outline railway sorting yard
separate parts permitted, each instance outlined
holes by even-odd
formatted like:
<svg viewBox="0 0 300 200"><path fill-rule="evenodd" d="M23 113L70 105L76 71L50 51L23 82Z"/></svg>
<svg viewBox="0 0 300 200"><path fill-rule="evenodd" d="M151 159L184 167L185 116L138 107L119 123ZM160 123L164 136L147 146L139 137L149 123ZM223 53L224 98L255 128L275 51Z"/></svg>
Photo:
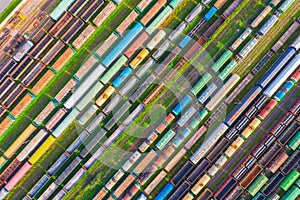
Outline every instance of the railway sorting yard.
<svg viewBox="0 0 300 200"><path fill-rule="evenodd" d="M299 199L300 193L300 51L300 2L296 0L156 0L62 0L57 2L28 0L21 3L1 24L0 47L0 199L91 199L95 200L108 199L154 199L159 200L220 199Z"/></svg>

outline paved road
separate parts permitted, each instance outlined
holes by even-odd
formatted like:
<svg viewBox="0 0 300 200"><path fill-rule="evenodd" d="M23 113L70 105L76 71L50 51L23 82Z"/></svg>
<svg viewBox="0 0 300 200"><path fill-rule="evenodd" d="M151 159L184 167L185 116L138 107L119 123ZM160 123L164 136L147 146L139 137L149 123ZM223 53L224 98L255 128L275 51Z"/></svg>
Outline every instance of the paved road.
<svg viewBox="0 0 300 200"><path fill-rule="evenodd" d="M252 143L256 140L257 137L264 138L273 127L269 125L271 124L275 125L276 123L281 117L280 116L277 120L276 118L278 115L283 116L284 113L286 113L296 100L300 98L300 83L298 83L296 87L294 87L291 91L281 103L275 109L267 118L261 125L259 128L259 131L256 131L255 134L251 135L250 137L242 146L232 157L224 166L220 172L208 183L207 187L211 189L215 187L216 182L224 175L224 173L232 174L233 171L241 164L244 159L238 160L241 155L245 153L245 149L248 149ZM255 145L250 149L252 150L248 151L247 155L254 149L256 145ZM231 166L234 166L233 170L229 170L233 167ZM264 130L268 130L266 132L262 131ZM222 182L219 186L224 182L223 180ZM296 98L295 94L297 94ZM246 156L242 157L245 158Z"/></svg>
<svg viewBox="0 0 300 200"><path fill-rule="evenodd" d="M13 0L0 0L0 13L2 13L8 6L12 1Z"/></svg>

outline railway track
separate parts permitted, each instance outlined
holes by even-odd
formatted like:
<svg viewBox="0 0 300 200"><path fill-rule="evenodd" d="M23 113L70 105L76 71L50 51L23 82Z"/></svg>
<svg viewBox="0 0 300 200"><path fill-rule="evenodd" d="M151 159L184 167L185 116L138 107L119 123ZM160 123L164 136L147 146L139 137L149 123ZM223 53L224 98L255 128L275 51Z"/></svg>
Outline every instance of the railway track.
<svg viewBox="0 0 300 200"><path fill-rule="evenodd" d="M288 26L289 19L294 17L296 16L299 9L300 4L299 0L293 4L288 12L279 17L279 20L271 30L264 36L260 39L258 43L255 47L255 50L250 52L245 58L241 60L238 66L233 72L233 73L237 73L241 76L245 75L245 73L249 72L249 66L253 66L257 64L258 63L254 63L259 56L266 54L269 49L268 47L270 46L270 48L273 43L276 43L276 38L278 38L282 35L278 35L278 30L280 30L279 32L285 30Z"/></svg>

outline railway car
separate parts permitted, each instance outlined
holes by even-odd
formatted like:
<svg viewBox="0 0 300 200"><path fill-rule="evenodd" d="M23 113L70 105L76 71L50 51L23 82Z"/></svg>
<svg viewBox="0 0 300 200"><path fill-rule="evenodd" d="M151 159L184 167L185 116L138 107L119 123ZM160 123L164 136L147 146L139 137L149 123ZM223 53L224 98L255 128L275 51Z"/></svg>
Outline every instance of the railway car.
<svg viewBox="0 0 300 200"><path fill-rule="evenodd" d="M101 146L98 150L97 149L91 158L90 156L90 159L85 163L83 167L87 170L91 168L94 164L95 162L99 160L101 156L105 153L105 149L102 147Z"/></svg>
<svg viewBox="0 0 300 200"><path fill-rule="evenodd" d="M210 163L205 158L200 164L196 166L196 167L187 178L187 181L192 184L194 184L197 179L202 175L204 174L204 173L208 168Z"/></svg>
<svg viewBox="0 0 300 200"><path fill-rule="evenodd" d="M253 21L250 26L253 28L255 28L264 20L267 15L271 12L272 8L271 6L267 5L260 13Z"/></svg>
<svg viewBox="0 0 300 200"><path fill-rule="evenodd" d="M131 75L132 71L132 69L128 67L124 68L118 76L113 80L112 84L115 88L119 88L122 83Z"/></svg>
<svg viewBox="0 0 300 200"><path fill-rule="evenodd" d="M50 16L53 20L57 21L65 12L74 2L76 0L64 0L60 2L50 14Z"/></svg>
<svg viewBox="0 0 300 200"><path fill-rule="evenodd" d="M46 130L42 129L30 140L30 141L25 147L16 157L19 161L22 161L26 159L35 148L39 146L39 145L46 136L49 133Z"/></svg>
<svg viewBox="0 0 300 200"><path fill-rule="evenodd" d="M295 166L299 160L300 158L300 152L298 151L297 153L297 151L293 153L283 165L281 168L281 170L285 175L289 173Z"/></svg>
<svg viewBox="0 0 300 200"><path fill-rule="evenodd" d="M261 123L261 120L257 119L259 118L254 118L248 126L242 133L242 136L247 139L257 128Z"/></svg>
<svg viewBox="0 0 300 200"><path fill-rule="evenodd" d="M199 15L205 8L203 5L199 4L189 13L189 14L185 19L185 20L187 23L191 23L198 15L199 17Z"/></svg>
<svg viewBox="0 0 300 200"><path fill-rule="evenodd" d="M152 56L155 60L159 60L159 59L165 52L169 52L170 50L171 42L169 40L165 40L157 49L152 55ZM174 52L174 51L175 50L171 51Z"/></svg>
<svg viewBox="0 0 300 200"><path fill-rule="evenodd" d="M250 195L255 196L258 192L268 180L268 179L264 174L260 174L247 189L250 194Z"/></svg>
<svg viewBox="0 0 300 200"><path fill-rule="evenodd" d="M71 48L67 48L59 58L55 61L51 67L55 70L57 71L58 70L62 69L62 68L72 56L73 56L74 52Z"/></svg>
<svg viewBox="0 0 300 200"><path fill-rule="evenodd" d="M186 176L192 169L194 165L189 161L187 161L179 170L176 174L172 177L171 182L173 186L177 186L180 182L184 180Z"/></svg>
<svg viewBox="0 0 300 200"><path fill-rule="evenodd" d="M0 73L0 79L1 83L3 79L4 79L5 75L9 73L10 71L14 69L17 64L17 62L13 59L9 59L9 61L1 68Z"/></svg>
<svg viewBox="0 0 300 200"><path fill-rule="evenodd" d="M124 163L122 167L124 171L128 171L133 165L141 156L141 155L142 154L137 151L135 151L128 160Z"/></svg>
<svg viewBox="0 0 300 200"><path fill-rule="evenodd" d="M134 195L138 192L140 188L139 183L138 185L137 183L133 185L129 191L122 199L125 200L131 200L129 199L133 198Z"/></svg>
<svg viewBox="0 0 300 200"><path fill-rule="evenodd" d="M142 49L137 55L129 64L133 69L137 68L149 54L150 52L146 49Z"/></svg>
<svg viewBox="0 0 300 200"><path fill-rule="evenodd" d="M9 147L4 153L3 155L7 158L12 158L12 157L18 150L22 145L37 129L34 125L30 124L26 127L26 128L21 134Z"/></svg>
<svg viewBox="0 0 300 200"><path fill-rule="evenodd" d="M125 51L124 55L129 58L137 51L141 49L143 47L143 43L149 38L149 36L146 32L142 32L131 44ZM152 61L148 59L144 65L142 66L148 66L150 65L145 64L150 62ZM139 74L138 76L138 71L137 70L136 74L139 78L140 76ZM109 43L112 44L112 43L113 42ZM109 46L108 44L107 46Z"/></svg>
<svg viewBox="0 0 300 200"><path fill-rule="evenodd" d="M31 57L27 56L12 70L13 71L9 73L13 79L16 79L22 72L24 70L33 62L33 59Z"/></svg>
<svg viewBox="0 0 300 200"><path fill-rule="evenodd" d="M296 0L285 0L280 6L278 9L279 12L281 13L285 13L289 8L295 1Z"/></svg>
<svg viewBox="0 0 300 200"><path fill-rule="evenodd" d="M204 157L207 153L217 141L225 132L228 128L228 127L226 124L222 123L218 125L218 126L209 136L203 143L194 153L190 158L191 161L195 164L197 164L200 160L200 159Z"/></svg>
<svg viewBox="0 0 300 200"><path fill-rule="evenodd" d="M244 58L253 50L256 45L257 45L258 41L256 38L252 38L241 50L242 51L239 51L238 55L242 58Z"/></svg>
<svg viewBox="0 0 300 200"><path fill-rule="evenodd" d="M22 162L17 159L13 159L13 160L4 170L1 174L0 177L2 184L1 182L1 186L4 181L6 181L7 182L13 174L14 173L16 172L21 164L21 163Z"/></svg>
<svg viewBox="0 0 300 200"><path fill-rule="evenodd" d="M156 145L156 147L160 150L162 150L167 144L175 135L176 133L174 131L170 130L166 133L165 134L165 135L160 139Z"/></svg>
<svg viewBox="0 0 300 200"><path fill-rule="evenodd" d="M183 97L180 101L175 107L172 111L175 115L177 115L181 112L182 112L185 107L189 104L192 99L191 98L189 95L187 95Z"/></svg>
<svg viewBox="0 0 300 200"><path fill-rule="evenodd" d="M294 186L291 187L281 198L282 200L286 200L295 199L298 197L299 197L300 193L300 189L294 185Z"/></svg>
<svg viewBox="0 0 300 200"><path fill-rule="evenodd" d="M117 5L111 1L112 2L109 2L95 18L94 17L93 23L97 26L99 27L113 12L117 7Z"/></svg>
<svg viewBox="0 0 300 200"><path fill-rule="evenodd" d="M231 126L241 115L246 109L259 95L262 90L262 88L258 86L255 87L251 89L251 90L241 102L237 107L235 107L233 111L226 117L225 122L227 125Z"/></svg>
<svg viewBox="0 0 300 200"><path fill-rule="evenodd" d="M280 167L289 157L285 152L282 152L277 155L276 156L274 159L272 159L267 168L269 170L273 173L275 173Z"/></svg>
<svg viewBox="0 0 300 200"><path fill-rule="evenodd" d="M144 0L140 1L140 3L135 7L141 12L142 12L146 9L144 8L147 8L152 1L153 0Z"/></svg>
<svg viewBox="0 0 300 200"><path fill-rule="evenodd" d="M299 177L300 175L300 173L295 169L292 170L292 171L288 173L288 174L284 179L279 185L284 191L287 191Z"/></svg>
<svg viewBox="0 0 300 200"><path fill-rule="evenodd" d="M216 7L212 7L207 13L204 17L205 20L208 21L211 19L218 10Z"/></svg>
<svg viewBox="0 0 300 200"><path fill-rule="evenodd" d="M173 154L175 152L175 148L171 146L168 146L160 155L155 161L154 164L156 166L159 168L161 168L165 163Z"/></svg>
<svg viewBox="0 0 300 200"><path fill-rule="evenodd" d="M31 41L27 40L14 55L13 58L18 62L24 57L26 53L30 51L30 50L34 45Z"/></svg>
<svg viewBox="0 0 300 200"><path fill-rule="evenodd" d="M46 34L30 51L27 53L30 55L34 58L37 58L40 54L41 53L42 53L45 48L49 46L49 44L53 42L54 40L50 35Z"/></svg>
<svg viewBox="0 0 300 200"><path fill-rule="evenodd" d="M231 60L233 61L230 61L230 63L228 63L224 69L219 73L221 74L218 74L218 76L222 81L226 81L225 80L229 75L236 67L238 65L236 61L235 60Z"/></svg>
<svg viewBox="0 0 300 200"><path fill-rule="evenodd" d="M33 98L29 93L26 93L18 103L11 111L10 114L16 118L20 115L21 112L32 102ZM1 114L0 112L0 116L1 118Z"/></svg>
<svg viewBox="0 0 300 200"><path fill-rule="evenodd" d="M257 163L247 174L243 179L241 179L240 185L245 189L249 187L249 186L256 178L261 173L262 169Z"/></svg>
<svg viewBox="0 0 300 200"><path fill-rule="evenodd" d="M68 181L64 187L64 188L66 191L70 191L80 179L86 172L86 169L85 171L82 167L80 170L78 170L76 174Z"/></svg>
<svg viewBox="0 0 300 200"><path fill-rule="evenodd" d="M145 168L153 161L157 154L155 151L151 150L151 151L147 153L144 157L133 170L134 174L138 175L144 172L145 172Z"/></svg>
<svg viewBox="0 0 300 200"><path fill-rule="evenodd" d="M153 50L162 40L166 35L166 32L163 30L159 30L154 36L146 45L146 46L149 50Z"/></svg>
<svg viewBox="0 0 300 200"><path fill-rule="evenodd" d="M245 41L247 37L251 34L252 30L253 29L247 28L239 37L230 47L231 50L235 50L241 45L243 41Z"/></svg>
<svg viewBox="0 0 300 200"><path fill-rule="evenodd" d="M51 147L56 140L52 135L49 135L49 136L39 147L34 153L28 160L29 163L33 165L34 164L38 161L40 157L42 157L45 152Z"/></svg>
<svg viewBox="0 0 300 200"><path fill-rule="evenodd" d="M166 3L168 1L164 0L158 0L151 8L142 18L140 21L143 25L147 25L150 21L161 9Z"/></svg>
<svg viewBox="0 0 300 200"><path fill-rule="evenodd" d="M207 130L206 126L202 125L198 130L188 141L185 145L186 150L187 149L190 149L199 139Z"/></svg>
<svg viewBox="0 0 300 200"><path fill-rule="evenodd" d="M22 179L31 168L32 166L29 162L25 162L22 166L16 173L7 183L4 187L7 191L9 191L13 189Z"/></svg>
<svg viewBox="0 0 300 200"><path fill-rule="evenodd" d="M268 20L258 31L259 34L263 36L267 34L267 33L275 24L278 20L278 18L274 15L272 15Z"/></svg>
<svg viewBox="0 0 300 200"><path fill-rule="evenodd" d="M73 42L72 45L77 49L79 49L88 39L94 32L96 30L94 26L88 25L80 34Z"/></svg>
<svg viewBox="0 0 300 200"><path fill-rule="evenodd" d="M96 115L96 111L98 110L98 107L94 105L92 105L86 110L85 110L84 114L79 118L78 122L83 125L87 123L91 118L92 117Z"/></svg>
<svg viewBox="0 0 300 200"><path fill-rule="evenodd" d="M173 42L176 42L174 41L178 38L180 38L180 37L185 29L186 29L187 25L185 22L183 22L177 26L174 31L173 30L169 36L169 40Z"/></svg>
<svg viewBox="0 0 300 200"><path fill-rule="evenodd" d="M142 24L138 22L121 40L118 43L109 53L103 60L102 62L105 67L108 67L120 54L129 44L142 30L143 29L143 25Z"/></svg>
<svg viewBox="0 0 300 200"><path fill-rule="evenodd" d="M155 196L154 200L162 200L167 198L170 194L174 188L174 186L170 183L168 182L160 192Z"/></svg>
<svg viewBox="0 0 300 200"><path fill-rule="evenodd" d="M144 191L145 191L145 193L149 195L157 186L164 178L167 174L166 172L162 170L150 183L146 188Z"/></svg>
<svg viewBox="0 0 300 200"><path fill-rule="evenodd" d="M195 119L194 119L189 123L189 127L192 129L193 129L197 128L198 124L204 120L208 114L208 111L206 109L202 109L198 115L197 115Z"/></svg>
<svg viewBox="0 0 300 200"><path fill-rule="evenodd" d="M53 182L53 183L50 184L41 195L39 198L42 199L49 199L50 197L58 187L58 186L57 184Z"/></svg>
<svg viewBox="0 0 300 200"><path fill-rule="evenodd" d="M214 83L210 83L212 84L208 85L206 89L202 92L198 98L198 100L202 105L206 104L204 103L207 102L208 98L210 98L217 88L217 85Z"/></svg>
<svg viewBox="0 0 300 200"><path fill-rule="evenodd" d="M208 175L204 174L204 176L202 176L196 184L192 187L191 191L194 195L198 195L199 193L205 186L210 180L211 179Z"/></svg>
<svg viewBox="0 0 300 200"><path fill-rule="evenodd" d="M76 85L76 81L74 79L70 79L63 88L59 91L54 98L57 102L59 102L63 101L66 96L70 93L75 86Z"/></svg>
<svg viewBox="0 0 300 200"><path fill-rule="evenodd" d="M75 169L79 164L80 163L82 159L77 156L78 157L75 157L73 161L68 164L67 166L60 175L59 174L54 182L58 185L62 184L66 179Z"/></svg>
<svg viewBox="0 0 300 200"><path fill-rule="evenodd" d="M56 138L60 136L64 131L76 118L80 113L81 112L76 109L73 109L66 117L55 129L52 133L52 135L56 137Z"/></svg>
<svg viewBox="0 0 300 200"><path fill-rule="evenodd" d="M54 129L62 119L63 119L67 112L64 108L60 108L51 118L46 124L45 126L47 130L51 131L51 133Z"/></svg>
<svg viewBox="0 0 300 200"><path fill-rule="evenodd" d="M192 106L190 106L181 116L177 122L178 125L182 127L188 122L197 111L196 108L195 108Z"/></svg>
<svg viewBox="0 0 300 200"><path fill-rule="evenodd" d="M80 19L78 18L72 25L61 37L62 41L66 43L70 43L70 41L72 41L74 37L78 32L82 31L83 25L84 27L84 22Z"/></svg>
<svg viewBox="0 0 300 200"><path fill-rule="evenodd" d="M210 161L210 162L214 162L219 156L227 146L228 146L229 142L226 138L223 138L216 146L206 157L206 159Z"/></svg>
<svg viewBox="0 0 300 200"><path fill-rule="evenodd" d="M230 59L233 54L230 50L226 50L211 67L212 70L216 72L218 72L221 67Z"/></svg>
<svg viewBox="0 0 300 200"><path fill-rule="evenodd" d="M181 160L184 155L185 155L186 151L184 148L181 148L179 151L170 161L165 167L165 169L164 167L165 171L170 172L173 167Z"/></svg>
<svg viewBox="0 0 300 200"><path fill-rule="evenodd" d="M171 6L167 6L157 15L159 16L157 16L153 19L148 26L145 31L150 35L166 20L168 16L172 13L173 9Z"/></svg>
<svg viewBox="0 0 300 200"><path fill-rule="evenodd" d="M226 18L225 16L221 15L208 29L204 32L203 37L207 38L205 39L210 39L220 26L225 22Z"/></svg>
<svg viewBox="0 0 300 200"><path fill-rule="evenodd" d="M223 199L230 190L236 185L236 181L231 177L229 177L219 188L214 194L213 196L217 199Z"/></svg>
<svg viewBox="0 0 300 200"><path fill-rule="evenodd" d="M130 125L134 120L145 108L146 107L142 104L139 104L130 114L123 122L123 126L126 127Z"/></svg>
<svg viewBox="0 0 300 200"><path fill-rule="evenodd" d="M269 113L274 109L277 104L277 101L276 101L272 99L268 102L268 103L258 115L258 117L262 120L264 120Z"/></svg>
<svg viewBox="0 0 300 200"><path fill-rule="evenodd" d="M122 184L118 186L113 193L115 197L120 198L121 196L129 186L133 183L136 178L134 175L130 174L129 174L125 180L121 183Z"/></svg>
<svg viewBox="0 0 300 200"><path fill-rule="evenodd" d="M72 108L77 103L81 100L83 95L87 92L89 91L93 93L94 96L97 89L99 90L104 86L98 82L97 82L99 75L103 73L105 69L100 63L91 73L80 85L75 91L64 104L64 106L68 109ZM94 88L96 89L92 90L91 91L91 87L97 83L97 88L95 85Z"/></svg>
<svg viewBox="0 0 300 200"><path fill-rule="evenodd" d="M285 65L295 53L295 49L297 49L297 47L289 47L281 57L280 55L280 57L265 74L260 80L257 84L264 88L265 87L271 82L271 81ZM299 40L300 42L300 38L299 36ZM293 46L298 46L296 45L295 45Z"/></svg>
<svg viewBox="0 0 300 200"><path fill-rule="evenodd" d="M148 105L160 94L165 87L165 85L163 84L158 84L160 85L156 86L156 88L154 88L150 94L143 100L143 104L147 106Z"/></svg>
<svg viewBox="0 0 300 200"><path fill-rule="evenodd" d="M173 193L169 198L169 199L174 200L181 199L183 197L190 187L189 183L185 181L185 182L182 183Z"/></svg>
<svg viewBox="0 0 300 200"><path fill-rule="evenodd" d="M282 70L270 84L265 90L263 93L269 97L273 96L275 93L281 86L292 74L298 67L300 64L300 54L297 54L287 65L287 66L282 69Z"/></svg>
<svg viewBox="0 0 300 200"><path fill-rule="evenodd" d="M275 175L271 177L271 178L266 186L262 188L262 193L267 196L270 196L271 192L276 188L283 179L285 177L280 173L276 173Z"/></svg>
<svg viewBox="0 0 300 200"><path fill-rule="evenodd" d="M55 37L57 37L61 32L73 18L73 15L69 14L71 13L66 12L52 27L49 31L49 33Z"/></svg>
<svg viewBox="0 0 300 200"><path fill-rule="evenodd" d="M278 102L280 102L285 96L286 95L284 91L280 90L275 94L274 99Z"/></svg>
<svg viewBox="0 0 300 200"><path fill-rule="evenodd" d="M113 44L114 46L114 42L118 39L118 35L113 32L113 33L110 34L100 45L96 51L96 52L100 58L110 47L112 47ZM128 57L126 54L126 53L124 54Z"/></svg>
<svg viewBox="0 0 300 200"><path fill-rule="evenodd" d="M98 59L93 56L92 56L88 58L84 63L78 70L75 75L75 76L77 80L81 80L89 71L90 70L94 67L98 60Z"/></svg>
<svg viewBox="0 0 300 200"><path fill-rule="evenodd" d="M297 70L290 78L293 83L295 83L299 81L300 77L300 70Z"/></svg>
<svg viewBox="0 0 300 200"><path fill-rule="evenodd" d="M54 76L54 73L52 71L48 70L47 70L45 74L43 74L43 75L35 84L32 88L32 90L31 88L32 93L36 94L36 95L40 93L43 89L51 80Z"/></svg>
<svg viewBox="0 0 300 200"><path fill-rule="evenodd" d="M103 0L100 0L93 2L89 8L87 9L86 10L82 15L81 18L85 21L89 21L89 20L97 11L103 4L104 2Z"/></svg>
<svg viewBox="0 0 300 200"><path fill-rule="evenodd" d="M63 153L51 166L48 170L47 173L49 176L53 176L66 162L67 160L68 162L69 156L65 153Z"/></svg>
<svg viewBox="0 0 300 200"><path fill-rule="evenodd" d="M47 175L43 175L38 181L31 189L27 194L28 196L32 198L40 191L42 187L46 185L50 179L51 178Z"/></svg>
<svg viewBox="0 0 300 200"><path fill-rule="evenodd" d="M122 169L119 169L110 180L106 183L105 188L108 188L106 189L111 190L115 185L125 174Z"/></svg>
<svg viewBox="0 0 300 200"><path fill-rule="evenodd" d="M28 87L42 72L45 68L45 66L41 63L39 62L35 63L35 62L27 68L26 69L18 78L18 80L20 80L24 86Z"/></svg>
<svg viewBox="0 0 300 200"><path fill-rule="evenodd" d="M8 96L2 101L2 105L6 108L8 109L11 108L11 107L19 98L23 93L24 96L25 92L25 88L20 84L19 84L10 92L12 93L7 94Z"/></svg>
<svg viewBox="0 0 300 200"><path fill-rule="evenodd" d="M295 151L299 146L300 144L300 131L298 131L292 138L288 143L288 145L291 149Z"/></svg>
<svg viewBox="0 0 300 200"><path fill-rule="evenodd" d="M123 34L124 32L129 26L138 16L137 12L133 10L123 21L117 28L116 30L119 34Z"/></svg>
<svg viewBox="0 0 300 200"><path fill-rule="evenodd" d="M42 63L46 65L49 65L54 59L62 50L65 46L64 42L58 41L45 55L41 60ZM66 56L67 55L63 55L58 59L62 59L63 57L67 57L67 59L71 58ZM70 50L67 50L65 51L69 53ZM63 62L62 66L64 64Z"/></svg>
<svg viewBox="0 0 300 200"><path fill-rule="evenodd" d="M146 90L154 81L155 80L155 76L154 75L150 75L133 93L130 97L129 99L132 103L136 101Z"/></svg>

